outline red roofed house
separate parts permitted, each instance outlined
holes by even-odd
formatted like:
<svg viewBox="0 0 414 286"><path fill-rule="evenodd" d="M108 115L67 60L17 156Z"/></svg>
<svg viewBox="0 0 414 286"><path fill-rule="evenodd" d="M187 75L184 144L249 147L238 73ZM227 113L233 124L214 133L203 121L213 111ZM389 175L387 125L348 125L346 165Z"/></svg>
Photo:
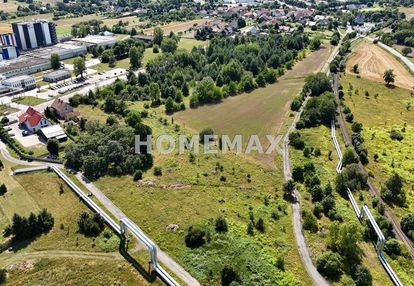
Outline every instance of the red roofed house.
<svg viewBox="0 0 414 286"><path fill-rule="evenodd" d="M29 107L26 111L18 117L20 125L24 125L30 132L36 132L40 129L44 127L49 126L49 122L47 120L43 115L43 114L36 110L31 107Z"/></svg>

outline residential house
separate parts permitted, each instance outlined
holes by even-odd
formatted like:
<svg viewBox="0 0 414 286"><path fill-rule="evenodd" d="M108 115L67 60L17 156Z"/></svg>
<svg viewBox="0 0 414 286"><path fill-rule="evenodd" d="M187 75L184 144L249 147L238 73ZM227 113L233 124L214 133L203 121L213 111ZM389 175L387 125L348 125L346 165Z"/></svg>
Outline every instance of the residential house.
<svg viewBox="0 0 414 286"><path fill-rule="evenodd" d="M50 124L46 118L44 117L42 113L38 111L31 107L29 107L26 111L18 117L19 123L21 126L25 127L28 131L32 132L36 132L42 128L45 127L49 126Z"/></svg>
<svg viewBox="0 0 414 286"><path fill-rule="evenodd" d="M288 33L292 33L294 30L294 28L287 26L279 26L279 31L281 32Z"/></svg>
<svg viewBox="0 0 414 286"><path fill-rule="evenodd" d="M354 24L359 26L364 25L365 19L365 15L363 14L358 14L353 21Z"/></svg>
<svg viewBox="0 0 414 286"><path fill-rule="evenodd" d="M53 112L58 118L62 119L67 120L71 118L80 116L80 112L74 111L73 107L69 104L60 99L55 99L51 106L50 107L51 112Z"/></svg>

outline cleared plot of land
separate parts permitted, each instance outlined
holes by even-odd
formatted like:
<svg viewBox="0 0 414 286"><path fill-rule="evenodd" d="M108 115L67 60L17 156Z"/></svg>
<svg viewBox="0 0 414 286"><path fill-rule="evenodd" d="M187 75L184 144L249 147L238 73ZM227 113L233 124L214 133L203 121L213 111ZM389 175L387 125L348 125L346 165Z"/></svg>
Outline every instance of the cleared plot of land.
<svg viewBox="0 0 414 286"><path fill-rule="evenodd" d="M18 5L17 4L13 2L9 2L5 3L1 2L0 6L2 11L7 13L16 12L17 10Z"/></svg>
<svg viewBox="0 0 414 286"><path fill-rule="evenodd" d="M267 134L277 134L286 116L290 109L290 101L301 91L304 81L304 77L320 70L328 57L331 50L330 45L308 55L305 59L297 63L294 67L278 80L276 84L269 85L264 88L257 89L250 93L245 93L223 100L221 104L208 105L174 114L174 118L191 130L197 132L206 127L211 127L218 134L223 134L234 135L239 134L246 138L256 133L261 139Z"/></svg>
<svg viewBox="0 0 414 286"><path fill-rule="evenodd" d="M94 107L90 105L79 105L75 110L80 112L81 115L88 120L93 120L98 121L102 123L105 123L108 116L108 115L103 112L99 107Z"/></svg>
<svg viewBox="0 0 414 286"><path fill-rule="evenodd" d="M163 33L168 35L170 32L179 33L177 32L182 32L191 28L195 25L199 25L207 21L205 20L207 19L194 19L196 20L192 20L184 22L175 22L169 23L165 25L161 25L155 26L160 28L165 32ZM153 34L154 29L156 27L151 27L143 30L145 34Z"/></svg>
<svg viewBox="0 0 414 286"><path fill-rule="evenodd" d="M395 85L401 87L412 90L414 83L414 78L401 63L390 54L377 45L365 42L363 42L357 46L347 62L347 71L352 73L352 69L355 64L358 64L360 76L378 82L383 82L383 75L385 70L392 69L395 75Z"/></svg>
<svg viewBox="0 0 414 286"><path fill-rule="evenodd" d="M344 88L345 96L345 103L351 110L354 115L355 121L362 123L364 127L362 133L365 139L365 144L368 149L369 155L369 163L366 168L375 176L372 179L378 188L391 176L393 172L397 172L405 179L404 189L407 196L407 208L403 208L395 207L393 211L400 217L408 211L414 212L414 176L413 172L414 168L414 109L410 106L414 106L414 98L409 90L398 88L389 89L382 84L364 79L359 79L354 76L348 75L342 77L341 82ZM405 138L401 141L392 140L390 137L391 130L398 130ZM377 161L373 160L375 154L379 155ZM368 91L369 97L365 96L365 91Z"/></svg>

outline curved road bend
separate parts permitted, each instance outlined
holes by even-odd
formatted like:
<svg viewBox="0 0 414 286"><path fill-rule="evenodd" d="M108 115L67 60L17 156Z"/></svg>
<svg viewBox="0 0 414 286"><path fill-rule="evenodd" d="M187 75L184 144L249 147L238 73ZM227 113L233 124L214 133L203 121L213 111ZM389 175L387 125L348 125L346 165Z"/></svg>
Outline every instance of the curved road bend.
<svg viewBox="0 0 414 286"><path fill-rule="evenodd" d="M293 200L292 211L293 209L292 219L297 247L301 257L306 269L314 284L318 286L328 286L329 284L320 274L317 270L312 261L310 251L306 243L306 240L303 234L302 229L301 219L300 196L299 192L295 188L293 196ZM285 181L291 180L291 166L288 147L289 143L289 134L293 131L300 116L304 108L301 108L295 117L285 136L283 144L283 168ZM305 106L308 99L308 97L301 106Z"/></svg>
<svg viewBox="0 0 414 286"><path fill-rule="evenodd" d="M410 253L411 258L414 260L414 248L413 244L409 238L405 234L401 229L398 219L390 209L388 208L386 203L382 200L380 192L378 190L371 182L368 177L368 186L371 194L375 195L385 206L385 216L392 222L394 232L397 238L399 238L406 246ZM340 106L339 101L340 103L339 96L339 75L335 73L333 87L336 100L338 104L337 113L336 119L338 123L344 140L346 145L352 145L351 136L350 138L349 132L346 126ZM362 170L365 170L364 166L359 161L359 165Z"/></svg>
<svg viewBox="0 0 414 286"><path fill-rule="evenodd" d="M99 189L79 172L76 175L77 178L85 188L93 194L105 207L115 217L119 220L126 216L110 199L105 196L100 189ZM157 256L160 262L161 262L182 281L191 286L201 286L201 284L167 254L163 251L157 246ZM31 166L38 165L46 165L42 162L30 162L14 158L10 155L5 146L3 142L0 141L0 151L5 160L15 164L22 165L27 165ZM62 168L62 165L58 165L59 168Z"/></svg>

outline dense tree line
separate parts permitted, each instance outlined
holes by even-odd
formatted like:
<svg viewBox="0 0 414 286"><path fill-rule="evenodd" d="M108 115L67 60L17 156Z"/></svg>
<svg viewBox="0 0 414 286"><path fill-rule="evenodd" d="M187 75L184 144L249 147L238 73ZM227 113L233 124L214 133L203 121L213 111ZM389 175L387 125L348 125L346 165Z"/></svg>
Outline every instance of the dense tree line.
<svg viewBox="0 0 414 286"><path fill-rule="evenodd" d="M33 238L47 232L52 229L54 223L54 219L52 215L45 208L37 214L32 213L27 217L21 216L17 214L14 214L11 225L7 226L3 233L5 237L12 235L15 241L21 241Z"/></svg>
<svg viewBox="0 0 414 286"><path fill-rule="evenodd" d="M396 22L391 33L386 33L382 35L381 39L385 44L390 45L394 44L394 43L407 46L414 47L414 20L413 18L409 20L401 20Z"/></svg>
<svg viewBox="0 0 414 286"><path fill-rule="evenodd" d="M261 37L214 38L207 48L196 47L190 52L179 50L174 53L167 53L147 63L147 71L148 83L156 83L160 90L161 99L166 100L169 96L177 103L181 103L182 97L188 95L188 83L193 82L195 86L195 91L189 103L193 107L206 103L217 102L224 97L246 91L250 91L259 86L264 86L268 83L276 82L276 76L282 74L283 68L288 62L292 62L297 56L298 51L306 47L309 41L306 35L298 33L289 36L273 35Z"/></svg>

